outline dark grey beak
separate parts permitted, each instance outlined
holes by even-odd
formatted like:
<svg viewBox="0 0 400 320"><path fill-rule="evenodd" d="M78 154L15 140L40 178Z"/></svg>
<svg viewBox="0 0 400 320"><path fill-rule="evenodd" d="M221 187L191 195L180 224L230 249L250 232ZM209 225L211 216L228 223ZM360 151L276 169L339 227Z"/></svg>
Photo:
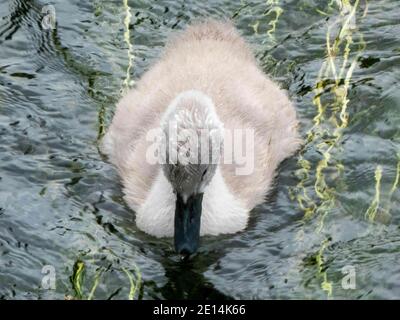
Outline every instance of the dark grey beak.
<svg viewBox="0 0 400 320"><path fill-rule="evenodd" d="M185 204L182 197L178 192L176 202L175 218L174 243L176 252L185 257L189 256L197 251L199 244L200 232L202 205L203 193L196 194L189 197Z"/></svg>

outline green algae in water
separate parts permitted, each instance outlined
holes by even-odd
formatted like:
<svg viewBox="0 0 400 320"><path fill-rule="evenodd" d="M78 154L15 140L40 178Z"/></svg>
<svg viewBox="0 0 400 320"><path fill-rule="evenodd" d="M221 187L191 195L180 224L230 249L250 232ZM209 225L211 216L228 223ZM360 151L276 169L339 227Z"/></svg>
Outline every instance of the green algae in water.
<svg viewBox="0 0 400 320"><path fill-rule="evenodd" d="M0 270L0 297L7 299L45 298L118 299L153 299L227 297L231 298L294 299L391 299L400 297L397 282L400 272L397 258L399 251L399 176L398 93L399 65L397 33L399 28L397 0L371 1L360 0L352 18L348 18L356 1L271 1L126 1L84 3L73 1L56 2L57 29L44 31L37 23L43 17L34 2L11 0L0 2L1 28L0 104L1 162L0 178L1 254L9 267ZM301 154L283 162L273 193L273 198L256 211L247 230L240 234L202 239L201 252L189 267L177 263L169 240L154 239L137 230L133 214L122 200L122 191L115 171L98 153L96 141L105 131L128 77L128 84L137 79L156 61L168 36L200 16L232 17L239 30L255 48L261 67L288 92L296 106L306 144ZM40 269L31 268L38 260L54 265L57 273L56 290L35 290L41 279ZM355 266L357 273L357 289L344 291L340 286L341 267L349 264ZM113 254L80 257L81 264L76 264L76 252L102 247L113 248ZM379 205L375 205L376 186L375 171L378 165L382 168ZM125 38L127 9L130 10L129 36ZM369 207L375 212L372 223L365 214ZM81 166L72 168L69 164L77 157ZM137 276L132 263L137 264L143 273ZM278 6L283 10L278 18L273 6ZM311 254L313 263L300 263ZM129 73L129 54L135 55ZM107 228L109 222L116 228Z"/></svg>
<svg viewBox="0 0 400 320"><path fill-rule="evenodd" d="M75 297L78 299L82 299L83 297L82 287L83 277L85 268L85 264L81 261L78 260L74 265L73 268L73 274L70 279L75 293Z"/></svg>
<svg viewBox="0 0 400 320"><path fill-rule="evenodd" d="M136 267L135 266L134 275L127 269L126 268L122 268L129 280L130 287L129 292L128 299L130 300L134 300L135 295L140 289L141 279L141 275L139 269Z"/></svg>
<svg viewBox="0 0 400 320"><path fill-rule="evenodd" d="M100 282L102 276L105 272L107 268L101 267L97 268L94 276L92 285L89 290L85 290L86 282L85 280L87 271L86 270L86 266L84 262L80 260L77 260L73 267L73 273L70 279L74 292L74 296L66 296L66 299L77 299L81 300L84 299L91 300L95 298L95 292ZM134 300L140 289L141 283L142 282L140 269L135 265L133 274L130 270L122 266L121 270L126 274L129 285L129 293L127 298L130 300ZM86 296L85 291L90 291Z"/></svg>

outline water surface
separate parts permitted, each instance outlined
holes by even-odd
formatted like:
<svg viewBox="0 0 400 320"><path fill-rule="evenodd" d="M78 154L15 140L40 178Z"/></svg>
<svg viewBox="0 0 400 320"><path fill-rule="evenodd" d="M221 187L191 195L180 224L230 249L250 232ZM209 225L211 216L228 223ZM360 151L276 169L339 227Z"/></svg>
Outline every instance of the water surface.
<svg viewBox="0 0 400 320"><path fill-rule="evenodd" d="M397 0L357 1L290 0L244 1L213 0L207 1L99 1L52 1L56 15L54 30L42 22L48 12L42 10L46 1L0 0L0 299L60 299L69 298L122 299L219 298L274 299L278 298L335 299L400 299L400 193L398 188L400 165L400 40L400 12ZM116 102L157 59L168 36L197 17L231 17L239 30L253 47L262 68L286 90L295 104L301 124L301 132L306 142L302 150L280 166L279 174L268 201L254 210L249 226L245 231L234 235L203 238L199 254L187 263L182 263L174 253L171 239L158 240L138 230L134 222L134 214L123 201L120 183L115 170L98 151L98 139L110 122ZM45 289L47 283L42 284L44 265L55 269L55 290ZM355 273L355 289L343 287L343 268Z"/></svg>

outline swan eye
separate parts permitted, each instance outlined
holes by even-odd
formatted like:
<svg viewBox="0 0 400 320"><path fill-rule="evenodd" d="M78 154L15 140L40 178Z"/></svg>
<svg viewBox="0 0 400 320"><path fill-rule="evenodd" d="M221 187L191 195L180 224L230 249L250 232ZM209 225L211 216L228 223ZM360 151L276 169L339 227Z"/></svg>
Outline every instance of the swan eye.
<svg viewBox="0 0 400 320"><path fill-rule="evenodd" d="M203 173L201 178L202 180L207 172L208 168L206 168Z"/></svg>

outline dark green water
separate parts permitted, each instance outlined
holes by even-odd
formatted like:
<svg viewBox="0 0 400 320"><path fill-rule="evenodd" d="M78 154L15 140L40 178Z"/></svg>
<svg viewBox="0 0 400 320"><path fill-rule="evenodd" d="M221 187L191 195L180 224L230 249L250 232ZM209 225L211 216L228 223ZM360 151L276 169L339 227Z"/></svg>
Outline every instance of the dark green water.
<svg viewBox="0 0 400 320"><path fill-rule="evenodd" d="M128 274L135 274L135 266L141 270L141 286L133 298L238 298L375 299L400 298L400 192L397 184L400 155L400 8L397 0L353 1L294 0L238 1L128 1L129 8L122 1L52 1L56 12L56 29L42 28L44 1L0 0L0 299L58 299L79 295L79 282L83 298L87 298L98 274L98 283L93 299L127 299L131 288ZM168 35L196 17L232 17L239 30L253 46L261 65L283 88L287 89L296 106L303 136L307 142L300 153L283 163L269 201L255 210L247 230L235 235L203 238L200 253L188 263L182 263L174 253L170 239L160 241L145 234L136 228L132 211L124 204L117 174L99 153L97 144L102 125L109 123L127 76L136 81L159 55ZM55 267L56 290L48 290L42 287L42 268L47 264ZM342 268L347 266L355 272L355 288L346 290L342 285ZM83 262L82 281L70 282L78 261ZM128 30L124 21L129 9L132 15Z"/></svg>

